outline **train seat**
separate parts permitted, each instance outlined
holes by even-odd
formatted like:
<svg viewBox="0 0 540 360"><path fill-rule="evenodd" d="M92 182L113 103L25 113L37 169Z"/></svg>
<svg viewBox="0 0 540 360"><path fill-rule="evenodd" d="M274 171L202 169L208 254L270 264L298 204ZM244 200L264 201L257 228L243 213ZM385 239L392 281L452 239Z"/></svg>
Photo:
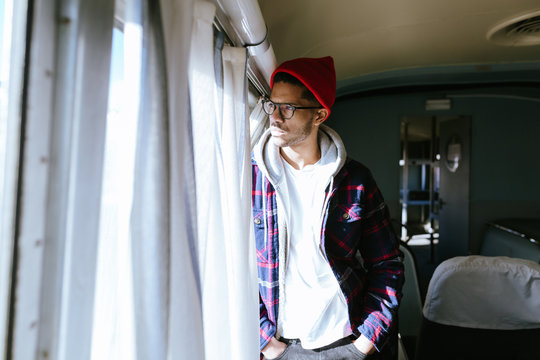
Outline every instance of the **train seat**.
<svg viewBox="0 0 540 360"><path fill-rule="evenodd" d="M518 258L528 259L540 264L540 219L502 219L489 224L481 247L480 255L489 256L506 256Z"/></svg>
<svg viewBox="0 0 540 360"><path fill-rule="evenodd" d="M540 359L540 347L537 342L540 337L540 265L530 260L505 257L466 256L452 258L443 262L436 268L429 285L424 304L422 326L416 359Z"/></svg>
<svg viewBox="0 0 540 360"><path fill-rule="evenodd" d="M402 241L400 245L400 249L404 255L405 282L402 289L403 295L400 305L398 314L399 320L399 332L405 348L410 357L413 358L416 348L422 322L422 301L418 276L418 272L415 258L412 251L406 243Z"/></svg>

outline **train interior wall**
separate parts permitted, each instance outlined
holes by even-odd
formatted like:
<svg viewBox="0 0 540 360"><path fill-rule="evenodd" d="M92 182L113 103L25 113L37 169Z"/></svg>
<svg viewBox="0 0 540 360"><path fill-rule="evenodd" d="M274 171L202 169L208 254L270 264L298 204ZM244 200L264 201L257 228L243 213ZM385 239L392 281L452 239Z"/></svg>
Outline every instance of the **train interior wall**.
<svg viewBox="0 0 540 360"><path fill-rule="evenodd" d="M517 217L540 217L540 111L540 92L531 87L502 86L475 87L462 90L440 88L435 91L403 91L387 93L363 93L338 97L330 118L327 123L341 135L350 156L365 164L371 169L388 204L393 218L400 218L400 170L398 164L401 156L400 143L400 133L401 119L405 116L467 116L471 118L471 145L469 241L469 253L479 253L487 222L500 218ZM425 100L451 97L451 109L442 111L425 111Z"/></svg>

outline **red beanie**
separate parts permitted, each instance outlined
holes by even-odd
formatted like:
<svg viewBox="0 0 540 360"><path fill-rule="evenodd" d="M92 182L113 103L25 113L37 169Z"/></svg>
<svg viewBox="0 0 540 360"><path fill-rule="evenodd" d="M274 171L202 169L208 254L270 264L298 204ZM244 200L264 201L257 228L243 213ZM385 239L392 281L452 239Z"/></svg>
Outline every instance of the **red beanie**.
<svg viewBox="0 0 540 360"><path fill-rule="evenodd" d="M271 77L270 87L273 88L274 81L273 80L276 73L281 72L289 73L302 82L314 95L323 107L329 112L335 100L336 88L336 77L333 58L329 56L320 58L300 58L294 59L284 62L275 69Z"/></svg>

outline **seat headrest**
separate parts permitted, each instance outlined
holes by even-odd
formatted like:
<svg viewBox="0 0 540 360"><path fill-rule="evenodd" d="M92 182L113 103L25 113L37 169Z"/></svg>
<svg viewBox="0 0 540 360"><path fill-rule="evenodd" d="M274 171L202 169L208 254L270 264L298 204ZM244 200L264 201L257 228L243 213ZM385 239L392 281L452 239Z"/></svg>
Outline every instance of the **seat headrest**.
<svg viewBox="0 0 540 360"><path fill-rule="evenodd" d="M451 258L441 263L436 269L430 282L423 310L424 317L429 320L440 324L472 328L509 330L518 329L531 329L540 328L540 265L529 260L505 257L468 256Z"/></svg>

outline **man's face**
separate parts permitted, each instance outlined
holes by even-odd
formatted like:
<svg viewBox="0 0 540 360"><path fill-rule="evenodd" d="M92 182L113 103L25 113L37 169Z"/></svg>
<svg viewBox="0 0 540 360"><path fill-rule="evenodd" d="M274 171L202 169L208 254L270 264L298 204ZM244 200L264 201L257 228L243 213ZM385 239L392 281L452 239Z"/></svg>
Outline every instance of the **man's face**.
<svg viewBox="0 0 540 360"><path fill-rule="evenodd" d="M317 126L314 123L314 115L315 111L311 109L296 109L292 118L286 120L282 119L279 109L276 109L270 117L270 128L273 142L279 147L287 147L300 144L311 135L314 130L317 130ZM295 106L319 106L312 103L302 97L304 89L302 87L282 82L274 83L270 98L274 103L286 103Z"/></svg>

